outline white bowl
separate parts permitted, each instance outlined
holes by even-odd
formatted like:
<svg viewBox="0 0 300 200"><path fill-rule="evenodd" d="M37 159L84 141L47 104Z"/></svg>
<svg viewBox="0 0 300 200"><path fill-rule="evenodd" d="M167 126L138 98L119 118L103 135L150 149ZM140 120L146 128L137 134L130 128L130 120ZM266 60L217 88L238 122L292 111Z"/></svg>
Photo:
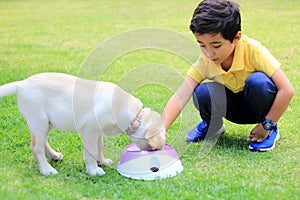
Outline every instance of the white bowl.
<svg viewBox="0 0 300 200"><path fill-rule="evenodd" d="M132 144L126 147L125 147L122 153L120 160L118 164L117 171L122 175L126 177L141 180L151 180L172 177L176 175L182 171L183 167L179 157L175 149L171 145L166 144L163 150L147 151L142 151L134 144Z"/></svg>

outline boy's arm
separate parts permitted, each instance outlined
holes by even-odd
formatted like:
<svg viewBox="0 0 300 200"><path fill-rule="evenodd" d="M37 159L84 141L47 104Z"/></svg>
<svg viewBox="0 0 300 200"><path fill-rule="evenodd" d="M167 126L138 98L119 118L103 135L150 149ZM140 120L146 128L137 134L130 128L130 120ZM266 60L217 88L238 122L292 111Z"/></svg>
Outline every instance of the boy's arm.
<svg viewBox="0 0 300 200"><path fill-rule="evenodd" d="M187 75L182 84L177 90L174 95L170 98L164 109L163 114L163 118L166 130L167 132L171 125L175 120L183 109L189 100L193 93L195 88L200 84L194 80L190 77L188 76Z"/></svg>
<svg viewBox="0 0 300 200"><path fill-rule="evenodd" d="M278 69L271 77L272 80L275 84L278 90L277 94L273 103L268 113L265 117L265 118L270 119L276 124L284 113L288 106L294 94L294 89L286 76L281 69ZM268 135L268 131L264 129L261 123L260 122L251 132L250 137L251 141L255 141L260 142L264 140Z"/></svg>

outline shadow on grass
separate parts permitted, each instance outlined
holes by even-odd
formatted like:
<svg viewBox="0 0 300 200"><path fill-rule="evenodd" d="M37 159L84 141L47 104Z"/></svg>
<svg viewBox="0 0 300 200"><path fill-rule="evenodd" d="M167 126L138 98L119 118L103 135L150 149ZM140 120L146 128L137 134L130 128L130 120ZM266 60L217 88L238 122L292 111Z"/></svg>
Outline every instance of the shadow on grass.
<svg viewBox="0 0 300 200"><path fill-rule="evenodd" d="M248 135L242 134L226 134L226 131L225 133L221 135L216 143L212 143L205 141L203 141L195 143L186 143L187 147L185 151L180 153L180 157L183 158L187 158L196 156L197 158L204 157L212 153L215 154L215 153L220 154L227 153L232 154L236 154L236 153L240 154L243 152L247 154L249 152L249 148L248 148L250 141L247 136Z"/></svg>
<svg viewBox="0 0 300 200"><path fill-rule="evenodd" d="M239 134L238 135L228 134L224 133L226 134L221 135L215 146L216 148L221 149L228 149L234 151L241 151L248 150L248 148L250 141L247 137L247 136Z"/></svg>

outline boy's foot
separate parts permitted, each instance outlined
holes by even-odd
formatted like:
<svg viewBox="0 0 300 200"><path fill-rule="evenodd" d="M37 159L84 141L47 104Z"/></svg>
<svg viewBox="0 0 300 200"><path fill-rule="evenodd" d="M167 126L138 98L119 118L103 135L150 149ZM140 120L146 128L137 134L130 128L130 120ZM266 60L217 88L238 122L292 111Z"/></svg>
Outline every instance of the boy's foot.
<svg viewBox="0 0 300 200"><path fill-rule="evenodd" d="M252 151L269 151L275 148L275 144L279 139L280 138L278 126L276 124L276 130L271 130L267 138L261 142L251 142L249 146L249 149Z"/></svg>
<svg viewBox="0 0 300 200"><path fill-rule="evenodd" d="M205 137L208 129L207 123L204 121L202 121L193 129L189 131L185 138L186 142L197 142L203 140L204 140ZM223 125L215 134L217 135L223 133L225 131L225 127Z"/></svg>

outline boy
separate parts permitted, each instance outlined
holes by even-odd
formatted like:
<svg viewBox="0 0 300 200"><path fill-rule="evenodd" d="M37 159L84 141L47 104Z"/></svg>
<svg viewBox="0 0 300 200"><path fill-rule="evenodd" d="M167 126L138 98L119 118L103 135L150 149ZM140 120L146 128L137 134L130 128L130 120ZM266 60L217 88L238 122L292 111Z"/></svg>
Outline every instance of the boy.
<svg viewBox="0 0 300 200"><path fill-rule="evenodd" d="M194 34L200 46L202 53L197 61L189 70L185 79L174 95L170 99L165 107L163 114L166 129L167 131L185 106L192 95L195 107L199 110L202 121L186 135L186 142L196 142L204 139L209 140L213 140L226 130L223 124L223 117L232 122L239 124L256 124L250 133L250 150L259 151L267 151L275 148L275 143L279 138L279 131L277 123L287 108L294 94L294 89L286 76L280 68L280 63L271 55L267 49L258 42L242 34L241 29L241 19L238 4L225 0L203 0L195 10L191 21L190 28ZM203 80L212 80L208 82Z"/></svg>

